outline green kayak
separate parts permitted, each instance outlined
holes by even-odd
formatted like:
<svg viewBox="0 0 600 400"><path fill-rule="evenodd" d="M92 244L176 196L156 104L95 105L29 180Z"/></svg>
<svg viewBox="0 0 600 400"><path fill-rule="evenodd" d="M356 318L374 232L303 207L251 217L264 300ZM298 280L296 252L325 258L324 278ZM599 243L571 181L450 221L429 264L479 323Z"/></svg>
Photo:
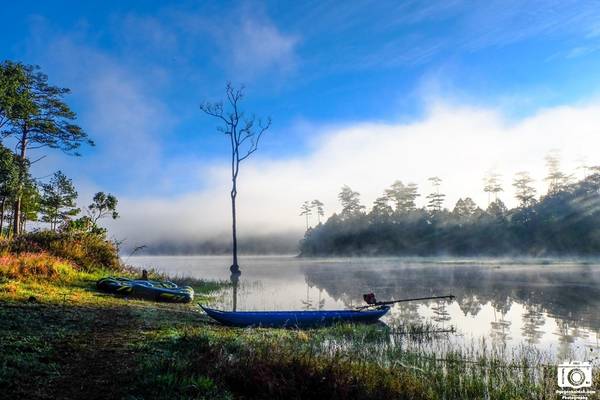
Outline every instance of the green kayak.
<svg viewBox="0 0 600 400"><path fill-rule="evenodd" d="M142 298L149 300L179 303L187 303L192 301L194 296L194 291L190 286L179 287L174 283L166 281L137 280L121 277L107 277L99 280L96 284L97 288L104 292L120 295Z"/></svg>

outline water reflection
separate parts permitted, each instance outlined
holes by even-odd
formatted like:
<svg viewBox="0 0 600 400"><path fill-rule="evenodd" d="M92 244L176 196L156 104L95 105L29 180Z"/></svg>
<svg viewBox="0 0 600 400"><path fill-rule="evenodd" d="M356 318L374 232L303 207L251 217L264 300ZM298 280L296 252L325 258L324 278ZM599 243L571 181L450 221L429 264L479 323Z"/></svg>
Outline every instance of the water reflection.
<svg viewBox="0 0 600 400"><path fill-rule="evenodd" d="M235 269L231 268L230 283L231 281L232 289L232 311L237 311L237 301L238 291L239 281L241 274L241 270L238 269L240 268Z"/></svg>
<svg viewBox="0 0 600 400"><path fill-rule="evenodd" d="M346 303L360 302L360 292L374 291L380 299L393 299L450 293L456 295L456 301L464 316L477 316L485 305L490 304L493 309L492 333L500 340L505 340L509 335L511 321L506 318L513 305L518 304L524 307L522 332L533 344L541 340L540 333L546 315L568 322L568 335L581 335L579 326L594 330L600 330L600 268L584 265L520 266L436 265L427 265L407 263L388 268L382 271L380 267L370 272L365 266L350 266L344 273L344 279L339 279L339 270L326 266L321 268L307 267L303 269L307 282L326 291L329 295ZM446 322L450 318L444 302L430 306L435 321ZM406 313L406 307L400 311ZM418 312L413 308L413 314Z"/></svg>
<svg viewBox="0 0 600 400"><path fill-rule="evenodd" d="M521 332L527 343L531 345L538 344L544 333L542 329L545 323L546 318L545 317L541 305L525 305L525 311L522 315L522 324Z"/></svg>
<svg viewBox="0 0 600 400"><path fill-rule="evenodd" d="M323 289L318 288L318 293L317 298L312 298L310 294L310 290L313 287L307 283L306 286L306 298L301 300L303 310L322 310L325 304L325 300L323 297Z"/></svg>
<svg viewBox="0 0 600 400"><path fill-rule="evenodd" d="M224 257L136 257L135 264L141 267L155 267L172 274L191 275L207 279L227 279L233 284L214 305L226 309L259 310L308 309L332 309L353 307L363 303L362 293L374 292L379 300L452 294L457 297L453 303L422 302L397 304L386 319L386 323L423 323L432 321L436 324L455 328L466 336L491 338L499 346L527 344L535 345L565 357L577 348L597 348L600 329L600 265L573 262L553 261L543 264L531 262L499 261L403 259L302 259L291 257L244 257L244 275L232 274L227 269L228 259Z"/></svg>
<svg viewBox="0 0 600 400"><path fill-rule="evenodd" d="M462 263L434 264L429 263L396 261L395 265L383 264L372 270L365 261L346 266L342 280L338 268L324 264L318 267L308 266L303 269L307 281L346 304L359 301L359 294L366 291L374 291L380 299L394 299L451 293L456 296L457 313L445 302L426 304L411 303L395 306L392 315L392 320L418 323L426 319L433 321L442 326L453 325L463 332L481 337L489 337L496 346L518 345L522 343L550 349L560 359L568 359L579 353L593 348L598 349L598 345L593 338L598 336L600 331L600 270L599 266L562 263L554 265L517 265ZM488 328L483 327L487 320Z"/></svg>

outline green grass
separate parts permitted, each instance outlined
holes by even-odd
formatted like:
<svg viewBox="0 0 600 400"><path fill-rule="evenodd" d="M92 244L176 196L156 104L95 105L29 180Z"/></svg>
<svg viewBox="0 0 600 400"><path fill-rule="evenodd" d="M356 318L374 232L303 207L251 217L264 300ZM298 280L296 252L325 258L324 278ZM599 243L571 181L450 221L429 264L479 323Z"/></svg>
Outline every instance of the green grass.
<svg viewBox="0 0 600 400"><path fill-rule="evenodd" d="M334 399L555 399L556 381L555 367L546 365L544 355L526 350L508 354L483 342L464 347L458 347L439 337L432 325L408 325L392 330L384 325L341 325L315 330L247 329L226 328L215 324L200 312L196 304L169 304L122 298L96 292L94 282L101 277L116 274L114 269L81 270L71 263L43 254L3 262L0 267L0 390L9 398L50 399L56 398L171 399L230 399L234 398L295 399L325 398ZM172 279L181 284L192 285L204 301L227 283L179 278ZM117 274L135 276L140 271L124 270ZM150 278L163 280L167 277L151 272ZM37 268L19 267L24 260Z"/></svg>

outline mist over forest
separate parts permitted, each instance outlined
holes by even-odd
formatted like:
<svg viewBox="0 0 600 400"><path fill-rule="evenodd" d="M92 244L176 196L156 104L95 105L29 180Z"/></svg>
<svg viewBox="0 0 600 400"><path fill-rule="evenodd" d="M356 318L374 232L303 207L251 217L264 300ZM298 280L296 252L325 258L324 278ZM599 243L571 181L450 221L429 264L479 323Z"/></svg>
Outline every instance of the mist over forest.
<svg viewBox="0 0 600 400"><path fill-rule="evenodd" d="M171 240L167 239L152 242L142 245L144 247L138 250L131 243L124 243L121 247L121 254L125 256L130 254L143 255L217 255L230 254L231 250L231 238L225 234L209 239L201 240L176 238ZM301 232L283 232L275 234L247 235L239 239L239 252L246 255L297 254L299 247L298 243L301 236Z"/></svg>
<svg viewBox="0 0 600 400"><path fill-rule="evenodd" d="M339 194L342 212L331 217L323 224L308 228L300 247L302 256L357 255L410 255L509 256L516 255L539 256L587 256L600 254L600 167L585 167L584 178L578 181L562 171L557 153L551 153L546 158L548 191L538 196L531 177L526 171L518 172L512 181L518 206L509 210L499 196L504 190L497 173L489 173L484 180L484 191L488 193L489 203L484 210L469 197L460 198L451 210L444 207L443 180L438 177L430 177L433 191L426 196L427 206L416 208L415 199L420 196L417 185L397 181L376 200L368 213L360 201L360 194L345 185ZM312 212L309 208L302 212Z"/></svg>
<svg viewBox="0 0 600 400"><path fill-rule="evenodd" d="M510 181L496 172L487 172L480 186L487 198L487 204L478 204L469 196L462 197L450 208L444 190L449 186L438 176L429 178L430 193L422 193L417 184L395 181L377 197L369 209L361 203L361 194L344 185L338 195L341 211L326 217L324 210L325 205L318 200L307 201L302 204L298 214L289 216L291 220L299 218L305 222L306 231L303 238L300 230L260 233L258 229L245 231L239 242L240 253L249 255L266 254L300 254L304 256L434 256L447 255L470 256L593 256L600 254L600 167L582 165L575 173L564 173L559 153L553 150L546 157L545 191L540 194L539 185L526 170L516 173ZM136 252L134 244L125 242L121 247L121 254L174 255L211 255L228 254L231 250L231 238L227 233L208 238L168 238L149 241ZM580 172L585 178L577 180L573 177ZM506 203L516 204L510 209Z"/></svg>

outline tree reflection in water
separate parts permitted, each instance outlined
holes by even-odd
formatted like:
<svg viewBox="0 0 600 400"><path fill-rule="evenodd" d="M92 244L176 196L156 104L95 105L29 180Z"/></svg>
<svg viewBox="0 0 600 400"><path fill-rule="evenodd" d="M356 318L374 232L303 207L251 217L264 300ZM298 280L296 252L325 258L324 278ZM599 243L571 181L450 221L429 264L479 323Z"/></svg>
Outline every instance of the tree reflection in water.
<svg viewBox="0 0 600 400"><path fill-rule="evenodd" d="M544 326L545 322L545 318L541 305L525 305L525 312L522 316L523 325L521 329L521 332L527 343L533 345L538 344L544 333L540 328Z"/></svg>
<svg viewBox="0 0 600 400"><path fill-rule="evenodd" d="M479 263L475 261L455 262L394 259L372 260L367 259L363 262L354 260L346 266L339 265L334 268L329 264L319 268L318 261L303 270L306 281L324 291L335 300L342 301L347 307L361 303L363 293L374 292L379 300L386 300L433 295L452 294L456 296L456 302L464 316L476 317L486 305L491 304L494 313L489 332L496 343L503 344L511 340L511 319L507 316L514 304L522 306L523 312L518 316L522 321L520 333L528 344L538 344L545 333L557 335L561 352L566 353L576 338L585 338L585 330L600 333L600 268L592 265L562 262L545 265L531 263ZM405 303L394 307L391 318L409 322L420 322L424 318L419 312L419 303ZM452 320L454 315L448 311L446 302L431 306L434 321L445 323ZM543 332L547 315L559 321L559 328L554 332Z"/></svg>

